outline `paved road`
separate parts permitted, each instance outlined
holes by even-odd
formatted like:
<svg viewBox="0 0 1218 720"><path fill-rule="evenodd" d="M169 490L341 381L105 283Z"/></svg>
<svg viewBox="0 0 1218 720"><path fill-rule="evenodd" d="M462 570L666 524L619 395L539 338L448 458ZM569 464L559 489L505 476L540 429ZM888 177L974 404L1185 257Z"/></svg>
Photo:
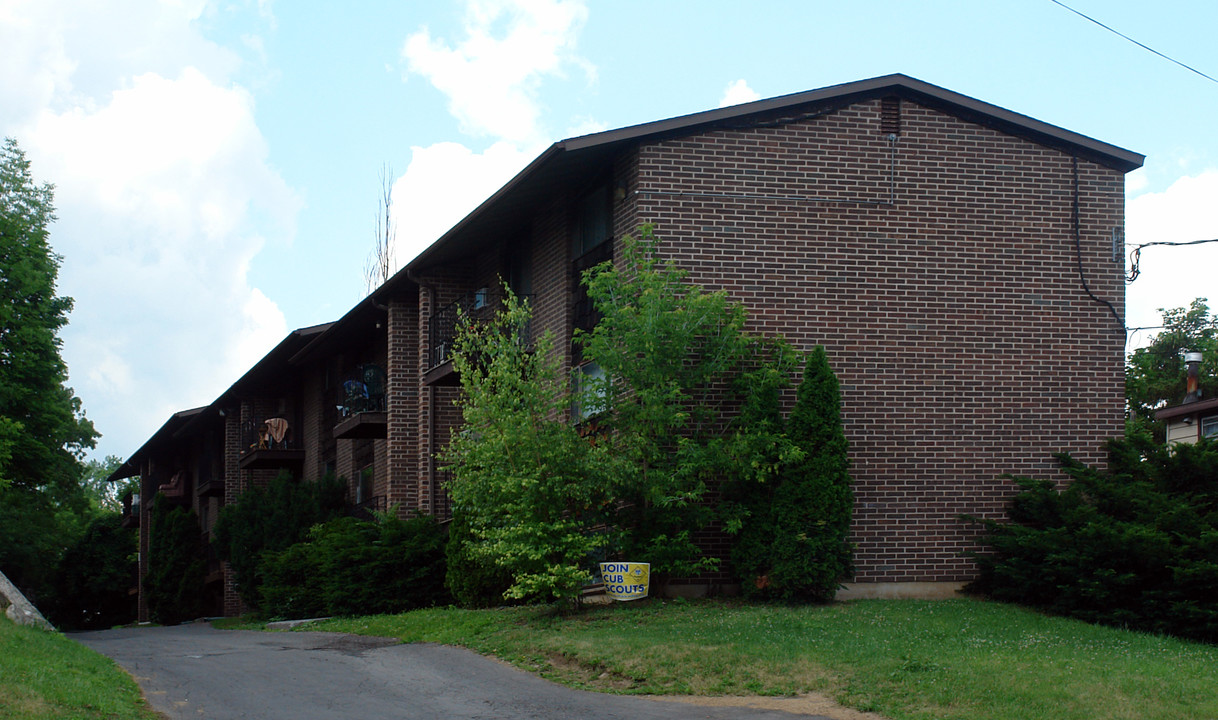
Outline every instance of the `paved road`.
<svg viewBox="0 0 1218 720"><path fill-rule="evenodd" d="M459 648L422 644L400 645L394 640L314 632L270 633L216 630L203 623L173 627L124 629L74 634L75 639L115 660L136 678L154 708L174 719L241 720L417 719L421 720L558 718L655 720L728 719L752 720L790 720L796 716L782 711L729 707L706 707L579 691L556 685L504 664ZM827 719L822 716L804 715L797 717Z"/></svg>

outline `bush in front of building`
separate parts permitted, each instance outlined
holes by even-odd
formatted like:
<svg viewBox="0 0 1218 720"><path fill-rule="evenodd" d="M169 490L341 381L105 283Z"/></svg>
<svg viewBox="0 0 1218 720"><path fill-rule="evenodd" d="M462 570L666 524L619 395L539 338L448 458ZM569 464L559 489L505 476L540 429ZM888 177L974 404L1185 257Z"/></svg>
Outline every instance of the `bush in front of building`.
<svg viewBox="0 0 1218 720"><path fill-rule="evenodd" d="M172 625L204 616L204 590L206 567L198 518L193 510L171 504L164 494L157 494L151 515L149 554L155 560L144 580L145 596L151 619L159 624Z"/></svg>
<svg viewBox="0 0 1218 720"><path fill-rule="evenodd" d="M505 601L505 594L512 584L512 576L508 569L474 551L472 543L473 538L469 517L458 508L448 526L448 538L446 550L447 562L445 585L455 601L463 608L484 608L502 605Z"/></svg>
<svg viewBox="0 0 1218 720"><path fill-rule="evenodd" d="M852 547L848 541L853 505L847 446L840 417L840 387L823 347L817 345L808 357L791 415L784 421L780 411L779 392L786 379L770 374L750 378L739 420L740 430L730 456L734 459L730 482L725 489L724 515L728 529L735 534L731 561L746 596L758 599L822 602L832 600L841 582L852 572Z"/></svg>
<svg viewBox="0 0 1218 720"><path fill-rule="evenodd" d="M291 618L395 613L448 602L450 598L444 589L445 565L444 532L431 517L419 517L403 520L388 512L371 521L347 517L332 520L310 529L306 540L281 551L266 553L258 568L262 580L260 612L265 616Z"/></svg>
<svg viewBox="0 0 1218 720"><path fill-rule="evenodd" d="M1072 482L1061 489L1052 481L1015 478L1023 490L1009 504L1008 521L979 520L987 530L984 540L991 552L976 555L981 576L967 589L990 597L1088 621L1218 642L1218 442L1166 447L1147 436L1133 435L1110 442L1107 469L1089 467L1064 454L1057 459Z"/></svg>
<svg viewBox="0 0 1218 720"><path fill-rule="evenodd" d="M344 480L328 476L316 482L298 482L285 472L264 488L252 488L243 493L237 502L223 507L213 530L215 547L220 558L228 562L234 574L238 592L246 604L255 609L260 609L258 566L264 554L283 550L305 539L312 526L345 515L347 486Z"/></svg>

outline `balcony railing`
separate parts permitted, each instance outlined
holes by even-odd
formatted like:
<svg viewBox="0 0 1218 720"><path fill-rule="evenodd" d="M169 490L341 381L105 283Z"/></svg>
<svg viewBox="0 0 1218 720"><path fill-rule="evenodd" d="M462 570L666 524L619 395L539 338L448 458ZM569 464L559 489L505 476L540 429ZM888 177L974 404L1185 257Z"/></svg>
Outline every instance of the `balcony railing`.
<svg viewBox="0 0 1218 720"><path fill-rule="evenodd" d="M121 518L121 525L126 528L133 527L139 527L140 521L140 494L132 492L128 492L121 497L121 501L123 506Z"/></svg>
<svg viewBox="0 0 1218 720"><path fill-rule="evenodd" d="M303 460L304 451L296 435L295 426L286 418L278 416L244 422L242 429L242 446L239 467L243 469L288 469L300 464Z"/></svg>
<svg viewBox="0 0 1218 720"><path fill-rule="evenodd" d="M387 511L388 507L386 496L380 495L369 497L361 501L351 503L348 507L348 514L353 517L368 520L374 519L376 513L383 513Z"/></svg>
<svg viewBox="0 0 1218 720"><path fill-rule="evenodd" d="M381 366L369 363L357 366L352 374L345 378L340 385L337 406L340 419L345 419L362 412L383 412L386 408L386 373Z"/></svg>
<svg viewBox="0 0 1218 720"><path fill-rule="evenodd" d="M485 323L491 321L499 311L503 308L506 296L502 291L485 288L468 295L442 308L431 316L429 324L429 369L435 368L450 360L456 338L462 322ZM528 295L518 296L523 300L531 299ZM526 326L525 333L526 339L531 333Z"/></svg>
<svg viewBox="0 0 1218 720"><path fill-rule="evenodd" d="M364 364L356 367L354 373L340 384L336 412L337 418L332 426L334 438L385 438L387 429L386 394L386 373L380 365Z"/></svg>

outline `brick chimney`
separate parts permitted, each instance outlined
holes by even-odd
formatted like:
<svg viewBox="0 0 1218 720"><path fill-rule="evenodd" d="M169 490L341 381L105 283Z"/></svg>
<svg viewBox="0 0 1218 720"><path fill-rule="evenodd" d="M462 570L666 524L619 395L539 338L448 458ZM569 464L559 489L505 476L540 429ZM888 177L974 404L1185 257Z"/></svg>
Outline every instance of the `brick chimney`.
<svg viewBox="0 0 1218 720"><path fill-rule="evenodd" d="M1203 357L1201 352L1188 352L1184 354L1187 371L1186 384L1186 394L1182 404L1192 403L1201 399L1201 393L1199 381L1199 369Z"/></svg>

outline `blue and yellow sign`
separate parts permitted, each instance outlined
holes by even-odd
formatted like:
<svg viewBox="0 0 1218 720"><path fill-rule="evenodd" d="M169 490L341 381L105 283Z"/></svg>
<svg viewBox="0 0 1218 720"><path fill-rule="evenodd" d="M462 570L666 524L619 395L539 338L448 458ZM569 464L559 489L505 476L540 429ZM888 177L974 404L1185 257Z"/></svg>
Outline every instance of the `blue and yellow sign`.
<svg viewBox="0 0 1218 720"><path fill-rule="evenodd" d="M649 563L612 562L600 563L602 579L606 593L615 600L624 601L646 598L648 594L649 584Z"/></svg>

